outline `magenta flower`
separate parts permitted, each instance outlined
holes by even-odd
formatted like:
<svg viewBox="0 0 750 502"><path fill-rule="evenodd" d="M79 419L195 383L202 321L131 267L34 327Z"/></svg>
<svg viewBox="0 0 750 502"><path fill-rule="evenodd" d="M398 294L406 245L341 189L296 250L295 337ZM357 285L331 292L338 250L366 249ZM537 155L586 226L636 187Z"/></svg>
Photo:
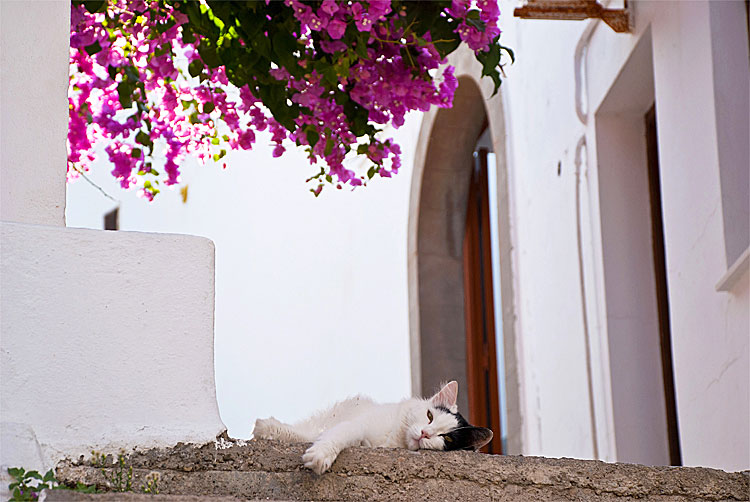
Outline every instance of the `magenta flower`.
<svg viewBox="0 0 750 502"><path fill-rule="evenodd" d="M270 132L274 158L283 155L287 138L306 149L311 164L324 163L324 170L312 179L318 184L322 174L338 187L363 185L364 176L344 166L348 152L360 152L374 164L368 176L392 177L401 168L400 147L391 140L382 140L373 133L386 125L401 126L410 110L428 111L431 106L450 106L458 84L451 66L438 70L445 62L428 31L419 35L411 31L404 18L406 11L403 5L394 13L390 0L351 1L323 0L316 9L302 0L284 0L288 17L298 23L291 34L299 41L293 67L277 62L268 72L278 82L284 82L283 98L301 112L286 127L278 123L250 84L231 91L230 80L237 68L203 67L201 36L188 43L180 37L188 18L171 3L139 0L109 0L107 13L89 13L83 5L71 6L68 167L70 179L87 170L103 148L113 166L112 173L124 188L138 186L143 197L150 201L158 192L157 184L173 185L179 182L180 163L190 154L201 162L220 161L229 149L252 149L258 131ZM499 34L497 0L484 0L453 0L445 12L460 38L474 51L486 51ZM165 146L163 166L152 167L155 145ZM353 133L352 101L357 107L359 130ZM230 41L232 35L224 41L245 47L252 42L241 38ZM271 37L269 28L261 36ZM319 194L322 184L312 191Z"/></svg>
<svg viewBox="0 0 750 502"><path fill-rule="evenodd" d="M332 19L327 26L327 32L330 37L335 40L342 38L346 30L347 25L344 21L337 19Z"/></svg>
<svg viewBox="0 0 750 502"><path fill-rule="evenodd" d="M324 0L321 5L320 10L327 14L331 16L337 12L339 8L335 0Z"/></svg>

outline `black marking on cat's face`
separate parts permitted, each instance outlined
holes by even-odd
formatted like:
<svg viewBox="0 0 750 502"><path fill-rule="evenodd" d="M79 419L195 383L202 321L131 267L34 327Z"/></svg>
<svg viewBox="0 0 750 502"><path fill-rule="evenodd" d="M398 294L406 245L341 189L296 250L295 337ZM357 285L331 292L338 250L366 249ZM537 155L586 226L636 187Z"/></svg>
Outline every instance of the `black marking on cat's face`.
<svg viewBox="0 0 750 502"><path fill-rule="evenodd" d="M436 407L444 412L449 413L455 417L457 421L458 427L447 433L441 435L444 441L444 451L463 450L476 450L487 444L493 438L493 432L486 428L473 426L458 412L454 413L441 406Z"/></svg>

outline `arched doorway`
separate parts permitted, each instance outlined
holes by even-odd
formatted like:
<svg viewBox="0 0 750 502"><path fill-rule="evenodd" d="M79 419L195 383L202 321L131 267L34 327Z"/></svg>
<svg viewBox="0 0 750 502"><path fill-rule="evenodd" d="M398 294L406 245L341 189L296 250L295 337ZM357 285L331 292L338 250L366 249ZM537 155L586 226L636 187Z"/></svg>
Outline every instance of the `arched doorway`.
<svg viewBox="0 0 750 502"><path fill-rule="evenodd" d="M516 371L510 235L508 218L507 175L503 151L492 157L492 165L488 165L488 148L479 144L484 131L491 151L493 143L504 144L501 100L489 101L489 115L485 108L486 101L477 82L471 76L460 76L453 107L430 111L424 119L418 147L412 185L409 231L409 258L412 385L414 394L428 394L442 382L453 379L459 382L459 409L467 412L472 423L492 428L496 435L488 449L491 453L521 453L518 401L518 380ZM502 306L495 309L493 283L489 257L488 170L492 174L497 196L494 201L504 235L500 235L500 290L496 296L502 299ZM495 324L493 316L503 323L501 351L495 351ZM507 402L508 420L500 421L500 402ZM502 368L500 381L506 381L499 393L497 375L498 367ZM500 447L506 434L510 441L507 450Z"/></svg>

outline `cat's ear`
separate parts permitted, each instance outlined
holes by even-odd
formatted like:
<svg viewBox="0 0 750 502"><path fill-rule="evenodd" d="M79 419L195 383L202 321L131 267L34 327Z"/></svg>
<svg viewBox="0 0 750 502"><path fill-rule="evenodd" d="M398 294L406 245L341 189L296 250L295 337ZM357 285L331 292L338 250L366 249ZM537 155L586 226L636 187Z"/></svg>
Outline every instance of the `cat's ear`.
<svg viewBox="0 0 750 502"><path fill-rule="evenodd" d="M470 435L470 445L473 450L478 450L484 446L491 441L493 437L493 433L490 429L481 427L472 427Z"/></svg>
<svg viewBox="0 0 750 502"><path fill-rule="evenodd" d="M433 396L430 400L435 406L441 406L450 410L450 411L455 413L457 409L456 401L457 402L458 385L456 381L451 381L443 386L440 391Z"/></svg>
<svg viewBox="0 0 750 502"><path fill-rule="evenodd" d="M492 440L493 434L491 430L487 428L472 426L466 426L455 429L448 433L442 435L444 442L444 450L448 451L457 450L471 450L475 451L481 448Z"/></svg>

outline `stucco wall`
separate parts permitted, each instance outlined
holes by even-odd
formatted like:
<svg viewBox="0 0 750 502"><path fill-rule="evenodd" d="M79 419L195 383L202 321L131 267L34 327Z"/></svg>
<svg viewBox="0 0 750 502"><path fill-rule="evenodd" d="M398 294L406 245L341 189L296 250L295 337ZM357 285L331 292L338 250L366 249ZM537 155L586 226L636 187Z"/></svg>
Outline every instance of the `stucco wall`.
<svg viewBox="0 0 750 502"><path fill-rule="evenodd" d="M214 246L206 238L64 229L69 23L70 2L28 2L2 1L0 7L2 41L0 74L2 135L0 241L0 495L7 488L7 467L16 466L41 470L52 467L62 456L88 453L93 447L102 450L173 444L178 441L209 441L224 429L217 410L213 368Z"/></svg>
<svg viewBox="0 0 750 502"><path fill-rule="evenodd" d="M0 220L64 226L67 120L68 116L67 95L70 1L30 1L3 0L0 4L0 121Z"/></svg>
<svg viewBox="0 0 750 502"><path fill-rule="evenodd" d="M726 259L721 186L714 84L712 41L723 33L710 25L709 2L630 2L636 27L632 34L616 34L602 23L594 30L584 56L584 95L588 104L588 121L585 125L577 117L575 107L575 48L588 25L584 23L517 20L509 18L514 2L504 2L504 43L518 51L518 62L506 70L509 76L505 83L509 162L513 173L514 220L517 226L519 335L526 399L524 418L524 451L529 454L591 456L592 436L585 395L579 396L585 364L580 325L582 303L577 276L575 226L576 143L583 136L586 141L581 182L587 208L585 241L593 251L586 260L587 291L593 378L604 385L594 385L594 420L600 459L619 460L614 438L618 431L614 423L607 337L613 319L607 309L606 265L602 260L603 225L597 149L612 145L598 145L595 116L639 41L648 34L653 57L654 93L657 111L662 198L677 405L683 461L685 465L706 465L729 469L748 469L750 366L748 359L748 277L746 271L729 292L717 292L715 286L731 265ZM705 71L696 71L695 62L699 60ZM619 141L616 134L607 141Z"/></svg>
<svg viewBox="0 0 750 502"><path fill-rule="evenodd" d="M206 441L224 430L217 411L213 370L213 242L199 237L68 229L2 222L0 228L2 242L0 312L0 331L2 335L0 408L2 412L2 465L32 468L48 468L65 455L87 454L94 448L110 451L135 446L171 445L179 441ZM32 461L34 446L27 439L35 435L42 463Z"/></svg>

